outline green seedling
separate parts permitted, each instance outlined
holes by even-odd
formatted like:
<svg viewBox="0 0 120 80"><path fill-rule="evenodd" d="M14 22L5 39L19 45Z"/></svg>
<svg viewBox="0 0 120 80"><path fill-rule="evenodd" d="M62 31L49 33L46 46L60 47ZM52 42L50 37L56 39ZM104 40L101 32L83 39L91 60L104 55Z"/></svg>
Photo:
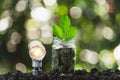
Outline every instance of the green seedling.
<svg viewBox="0 0 120 80"><path fill-rule="evenodd" d="M63 41L68 41L74 38L76 35L78 31L76 26L71 26L71 22L69 17L67 15L63 15L60 19L58 26L56 23L53 27L53 33L55 36Z"/></svg>

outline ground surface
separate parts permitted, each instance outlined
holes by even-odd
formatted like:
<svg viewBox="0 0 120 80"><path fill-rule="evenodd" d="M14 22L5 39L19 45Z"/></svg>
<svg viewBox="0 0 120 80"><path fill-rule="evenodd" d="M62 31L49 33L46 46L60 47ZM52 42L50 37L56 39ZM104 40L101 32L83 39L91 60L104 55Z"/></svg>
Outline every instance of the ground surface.
<svg viewBox="0 0 120 80"><path fill-rule="evenodd" d="M54 72L52 71L48 73L44 73L46 72L40 74L39 76L33 76L32 73L23 73L19 71L10 72L6 74L2 75L0 75L0 80L120 80L120 72L119 70L115 70L114 72L110 70L105 70L107 71L100 72L96 69L92 69L91 72L86 72L86 70L77 70L73 73L69 75L62 75L57 72Z"/></svg>

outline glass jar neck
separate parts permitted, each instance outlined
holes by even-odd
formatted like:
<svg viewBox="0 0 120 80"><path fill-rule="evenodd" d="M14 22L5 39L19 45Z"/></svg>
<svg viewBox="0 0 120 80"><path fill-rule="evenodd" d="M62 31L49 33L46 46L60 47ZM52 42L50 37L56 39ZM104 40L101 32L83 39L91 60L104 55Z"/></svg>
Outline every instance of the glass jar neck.
<svg viewBox="0 0 120 80"><path fill-rule="evenodd" d="M56 37L54 37L53 42L53 47L55 48L59 48L57 49L62 48L75 48L75 39L70 39L72 40L66 41L62 40Z"/></svg>

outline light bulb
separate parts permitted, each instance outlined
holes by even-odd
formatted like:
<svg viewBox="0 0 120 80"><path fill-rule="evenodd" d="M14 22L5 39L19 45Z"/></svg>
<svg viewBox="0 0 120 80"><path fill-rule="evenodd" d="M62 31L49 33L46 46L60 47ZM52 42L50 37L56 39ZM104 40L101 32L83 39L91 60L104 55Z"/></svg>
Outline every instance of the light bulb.
<svg viewBox="0 0 120 80"><path fill-rule="evenodd" d="M44 58L45 54L45 48L44 50L43 46L39 46L38 45L34 46L34 47L30 49L30 55L32 59L37 60L42 60Z"/></svg>
<svg viewBox="0 0 120 80"><path fill-rule="evenodd" d="M33 75L39 75L39 74L41 71L40 67L41 69L42 66L42 61L46 54L46 51L44 47L41 42L37 41L33 41L29 43L31 44L28 45L29 49L29 54L32 60L33 73L32 71Z"/></svg>

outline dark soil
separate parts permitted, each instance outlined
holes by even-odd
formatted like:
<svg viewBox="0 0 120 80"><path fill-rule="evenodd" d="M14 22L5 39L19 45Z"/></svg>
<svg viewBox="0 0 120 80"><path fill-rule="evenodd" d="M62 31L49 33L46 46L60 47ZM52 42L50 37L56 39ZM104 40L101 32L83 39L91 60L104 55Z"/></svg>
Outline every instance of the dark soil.
<svg viewBox="0 0 120 80"><path fill-rule="evenodd" d="M118 70L113 71L109 70L108 70L101 72L96 69L92 69L91 72L87 72L86 70L77 70L71 74L67 75L63 75L58 73L59 72L52 71L47 73L47 72L42 73L38 76L31 75L33 74L31 73L23 73L19 71L10 72L6 74L2 75L0 75L0 80L120 80L120 71Z"/></svg>

